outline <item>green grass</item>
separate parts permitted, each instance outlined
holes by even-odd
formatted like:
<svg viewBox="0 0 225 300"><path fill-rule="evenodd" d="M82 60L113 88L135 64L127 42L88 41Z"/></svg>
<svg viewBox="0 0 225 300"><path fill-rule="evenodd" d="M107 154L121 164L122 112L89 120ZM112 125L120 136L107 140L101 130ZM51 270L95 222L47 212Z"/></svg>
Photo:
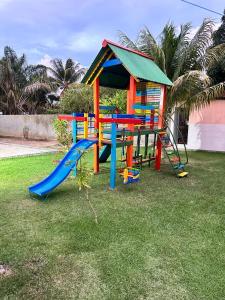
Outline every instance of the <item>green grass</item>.
<svg viewBox="0 0 225 300"><path fill-rule="evenodd" d="M69 180L56 189L45 202L31 200L27 192L27 187L43 178L52 170L52 155L0 160L0 264L7 264L12 270L12 275L0 277L0 299L140 299L224 299L225 291L225 170L225 154L196 152L190 154L189 177L182 179L174 177L166 165L160 173L146 167L142 170L140 183L125 187L118 176L118 189L113 192L108 190L109 173L107 173L108 163L102 174L93 177L91 199L98 214L99 224L95 225L92 213L82 193L78 193L73 180Z"/></svg>

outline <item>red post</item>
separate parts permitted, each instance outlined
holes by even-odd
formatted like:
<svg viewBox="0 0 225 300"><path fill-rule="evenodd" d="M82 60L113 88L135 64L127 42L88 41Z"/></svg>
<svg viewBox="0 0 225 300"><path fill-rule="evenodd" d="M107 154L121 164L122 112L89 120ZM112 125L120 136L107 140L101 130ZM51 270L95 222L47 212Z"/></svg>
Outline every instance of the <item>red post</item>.
<svg viewBox="0 0 225 300"><path fill-rule="evenodd" d="M99 78L96 78L93 85L93 89L94 107L95 120L94 123L94 128L96 132L95 135L96 138L98 138L98 133L97 133L99 126L99 88ZM95 143L97 144L94 144L94 172L96 175L99 171L99 143Z"/></svg>
<svg viewBox="0 0 225 300"><path fill-rule="evenodd" d="M127 100L127 114L132 114L134 113L133 104L135 103L136 93L136 82L134 77L132 76L130 76L129 91L128 89ZM132 167L133 161L133 145L129 145L127 148L127 165L128 167ZM128 129L132 131L134 130L134 126L133 124L129 124L128 127ZM133 137L131 136L132 137L128 137L128 139L133 141Z"/></svg>
<svg viewBox="0 0 225 300"><path fill-rule="evenodd" d="M153 110L155 109L151 110L150 117L150 129L153 130L154 129L154 125L155 121L154 123L155 115L155 110Z"/></svg>
<svg viewBox="0 0 225 300"><path fill-rule="evenodd" d="M165 109L166 101L166 95L167 89L166 85L163 85L163 97L160 104L159 113L160 113L158 123L158 129L164 128L163 127L164 123L163 121L163 117ZM157 139L156 148L156 153L155 168L156 170L160 170L161 162L162 149L162 145L161 141L158 135Z"/></svg>

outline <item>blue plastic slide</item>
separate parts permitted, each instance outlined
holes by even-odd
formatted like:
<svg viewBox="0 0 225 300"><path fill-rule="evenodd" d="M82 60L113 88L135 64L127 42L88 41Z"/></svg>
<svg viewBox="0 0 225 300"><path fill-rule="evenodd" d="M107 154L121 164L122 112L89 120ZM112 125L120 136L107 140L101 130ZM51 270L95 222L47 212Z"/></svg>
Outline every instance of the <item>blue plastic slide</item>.
<svg viewBox="0 0 225 300"><path fill-rule="evenodd" d="M100 153L99 158L99 162L102 163L106 162L109 157L111 154L111 145L106 145L106 147L105 145Z"/></svg>
<svg viewBox="0 0 225 300"><path fill-rule="evenodd" d="M75 167L76 163L80 158L85 150L86 150L96 143L96 141L85 139L83 139L78 142L71 147L71 148L65 156L60 162L50 175L40 182L36 184L29 187L29 192L33 194L35 194L39 196L42 196L47 194L54 189L64 181L70 173L73 168Z"/></svg>

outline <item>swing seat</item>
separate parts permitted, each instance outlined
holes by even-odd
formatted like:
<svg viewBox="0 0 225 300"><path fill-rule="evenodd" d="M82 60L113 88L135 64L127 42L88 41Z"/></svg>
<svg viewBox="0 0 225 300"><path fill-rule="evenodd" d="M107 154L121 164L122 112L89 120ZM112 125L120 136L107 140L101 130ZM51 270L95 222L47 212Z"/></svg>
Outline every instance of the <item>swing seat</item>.
<svg viewBox="0 0 225 300"><path fill-rule="evenodd" d="M140 170L133 168L125 168L123 174L124 181L123 182L124 184L128 184L132 183L140 181L139 180L140 174Z"/></svg>

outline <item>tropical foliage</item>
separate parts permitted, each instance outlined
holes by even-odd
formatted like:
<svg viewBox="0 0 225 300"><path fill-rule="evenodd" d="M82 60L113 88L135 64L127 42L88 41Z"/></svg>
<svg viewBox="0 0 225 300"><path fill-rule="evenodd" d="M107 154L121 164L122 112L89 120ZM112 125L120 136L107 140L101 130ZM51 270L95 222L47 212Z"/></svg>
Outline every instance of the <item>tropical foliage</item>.
<svg viewBox="0 0 225 300"><path fill-rule="evenodd" d="M89 112L93 110L93 96L92 89L88 86L81 84L73 83L69 88L65 90L62 97L59 105L60 107L60 112L64 113L81 112Z"/></svg>
<svg viewBox="0 0 225 300"><path fill-rule="evenodd" d="M118 108L119 113L126 113L126 103L127 95L126 91L122 90L116 90L114 95L107 94L103 95L101 99L103 105L105 105L114 106Z"/></svg>
<svg viewBox="0 0 225 300"><path fill-rule="evenodd" d="M82 68L80 64L75 62L71 59L70 58L66 60L65 64L62 63L64 62L60 59L55 59L50 62L52 66L48 68L48 69L50 73L50 78L53 83L63 91L71 84L75 82L79 82L79 81L85 73L85 68Z"/></svg>
<svg viewBox="0 0 225 300"><path fill-rule="evenodd" d="M214 32L213 37L213 42L214 46L218 45L222 43L225 43L225 10L224 8L224 13L221 19L221 23L222 22L219 28Z"/></svg>
<svg viewBox="0 0 225 300"><path fill-rule="evenodd" d="M209 68L208 73L214 80L215 83L219 83L225 80L225 56L223 55L221 55L221 57L218 62L217 62L212 66ZM221 20L222 22L220 26L213 34L213 45L216 46L220 45L224 43L225 43L225 9L224 11L224 15L223 15Z"/></svg>
<svg viewBox="0 0 225 300"><path fill-rule="evenodd" d="M55 106L53 106L54 100L59 100L59 95L58 91L60 88L60 92L64 91L71 83L79 81L85 71L80 65L79 63L74 63L72 59L67 59L65 66L62 61L63 60L57 59L52 60L52 67L48 68L43 65L28 65L24 53L22 56L18 56L14 50L8 46L4 48L4 55L0 61L0 111L4 114L22 114L29 113L27 114L43 113L50 111L55 111ZM85 94L87 90L83 89L82 94Z"/></svg>
<svg viewBox="0 0 225 300"><path fill-rule="evenodd" d="M61 113L82 112L93 112L93 92L92 87L82 84L72 83L69 88L65 90L59 104ZM126 93L120 90L108 88L101 88L100 93L101 103L104 105L114 105L120 108L121 112L126 112Z"/></svg>
<svg viewBox="0 0 225 300"><path fill-rule="evenodd" d="M70 147L72 143L72 139L71 128L69 128L69 126L68 122L64 120L59 120L57 117L53 122L53 126L56 134L57 140L61 147L61 149L63 152L67 152Z"/></svg>
<svg viewBox="0 0 225 300"><path fill-rule="evenodd" d="M14 50L7 46L4 50L4 55L0 62L0 111L6 114L19 114L28 112L31 113L36 113L40 111L46 104L46 95L51 89L51 88L47 81L47 75L46 68L41 65L35 65L37 66L27 64L25 55L18 57Z"/></svg>
<svg viewBox="0 0 225 300"><path fill-rule="evenodd" d="M178 33L175 26L171 23L167 24L164 28L158 40L155 39L148 28L146 27L139 32L138 37L136 41L132 41L124 32L119 32L121 44L142 51L150 56L154 57L155 61L174 83L173 87L169 92L169 105L179 104L185 106L189 109L198 108L207 104L211 100L224 95L225 91L225 82L214 84L214 79L209 76L208 71L223 57L225 57L225 44L223 43L212 47L212 40L214 24L212 20L205 19L193 37L191 37L191 24L189 23L182 25Z"/></svg>

